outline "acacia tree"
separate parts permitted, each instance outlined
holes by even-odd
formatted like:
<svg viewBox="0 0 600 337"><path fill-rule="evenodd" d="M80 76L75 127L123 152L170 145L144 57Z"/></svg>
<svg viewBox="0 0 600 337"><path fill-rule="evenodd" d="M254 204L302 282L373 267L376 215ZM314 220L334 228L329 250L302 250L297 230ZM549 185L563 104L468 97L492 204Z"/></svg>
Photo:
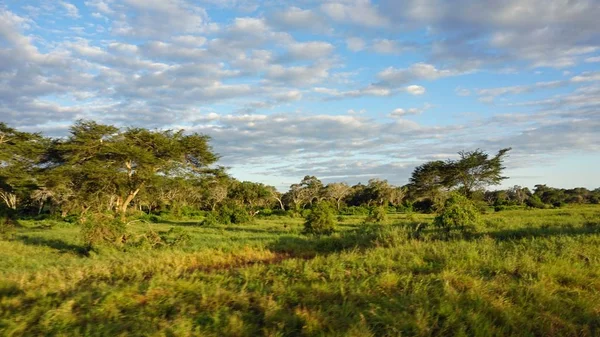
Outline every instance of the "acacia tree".
<svg viewBox="0 0 600 337"><path fill-rule="evenodd" d="M475 190L491 185L497 185L509 177L502 176L502 172L505 167L502 164L504 158L512 148L506 148L500 150L494 157L490 158L488 154L478 149L474 151L459 151L460 159L457 161L447 163L448 167L449 178L459 189L466 197L471 197Z"/></svg>
<svg viewBox="0 0 600 337"><path fill-rule="evenodd" d="M210 137L195 133L186 136L182 130L175 132L171 130L161 131L152 131L141 128L129 128L123 131L113 126L99 124L92 121L79 121L70 129L70 136L64 140L57 141L52 152L54 155L52 159L54 166L70 176L75 188L79 192L85 192L88 202L90 195L97 195L98 199L84 207L91 207L106 204L108 199L116 212L124 216L130 204L138 194L147 184L160 175L165 176L202 173L205 168L216 161L218 157L213 152L208 143Z"/></svg>
<svg viewBox="0 0 600 337"><path fill-rule="evenodd" d="M27 197L34 190L38 188L39 182L37 178L38 165L48 144L48 140L40 135L36 133L21 132L9 127L5 124L0 122L0 198L7 207L12 210L16 210L22 200Z"/></svg>
<svg viewBox="0 0 600 337"><path fill-rule="evenodd" d="M427 197L432 201L437 202L441 192L445 189L449 189L452 185L452 184L449 178L449 172L447 163L440 161L432 161L416 167L411 176L409 187L416 196L421 197Z"/></svg>
<svg viewBox="0 0 600 337"><path fill-rule="evenodd" d="M473 192L486 186L491 185L497 185L507 177L502 176L502 172L505 167L502 164L504 158L511 149L511 148L500 149L497 155L492 158L486 153L478 149L474 151L463 151L459 152L460 160L436 161L429 162L415 168L410 179L411 187L416 191L418 195L429 197L436 202L441 190L457 187L461 193L468 197L472 196Z"/></svg>

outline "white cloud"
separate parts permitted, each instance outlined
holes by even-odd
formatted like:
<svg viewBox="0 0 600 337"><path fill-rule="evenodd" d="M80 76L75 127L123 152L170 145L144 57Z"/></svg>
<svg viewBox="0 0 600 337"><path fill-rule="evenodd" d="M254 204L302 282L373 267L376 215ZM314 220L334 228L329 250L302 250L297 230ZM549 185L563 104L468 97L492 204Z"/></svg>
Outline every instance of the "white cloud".
<svg viewBox="0 0 600 337"><path fill-rule="evenodd" d="M427 90L423 87L418 85L410 85L405 88L405 89L407 93L414 95L421 95L425 93L426 91Z"/></svg>
<svg viewBox="0 0 600 337"><path fill-rule="evenodd" d="M348 49L355 52L363 50L365 47L365 42L363 39L356 37L353 37L346 39L346 45Z"/></svg>
<svg viewBox="0 0 600 337"><path fill-rule="evenodd" d="M455 89L455 93L459 96L470 96L471 92L470 90L465 88L458 87Z"/></svg>
<svg viewBox="0 0 600 337"><path fill-rule="evenodd" d="M347 1L346 3L336 2L321 4L321 10L332 19L339 22L349 23L367 27L383 27L389 25L388 19L380 14L378 8L372 4L371 4L369 0L356 0L354 1Z"/></svg>
<svg viewBox="0 0 600 337"><path fill-rule="evenodd" d="M459 75L460 72L452 70L443 70L437 69L434 65L423 63L416 63L409 67L410 68L399 69L392 67L387 68L376 75L384 83L395 85L402 84L416 80L434 80L445 77Z"/></svg>
<svg viewBox="0 0 600 337"><path fill-rule="evenodd" d="M288 50L289 56L293 59L306 60L319 59L328 56L333 53L334 49L333 45L329 43L320 41L311 41L309 42L299 42L293 43L288 46Z"/></svg>
<svg viewBox="0 0 600 337"><path fill-rule="evenodd" d="M398 54L402 52L403 48L399 45L397 41L395 41L387 39L378 39L374 41L373 40L372 48L376 53L385 54Z"/></svg>
<svg viewBox="0 0 600 337"><path fill-rule="evenodd" d="M593 63L600 62L600 56L595 56L597 57L593 57L587 58L586 57L585 62L589 63Z"/></svg>
<svg viewBox="0 0 600 337"><path fill-rule="evenodd" d="M325 19L310 9L303 9L291 6L284 11L279 11L268 17L268 22L275 27L291 30L305 30L321 32L326 32L330 30Z"/></svg>
<svg viewBox="0 0 600 337"><path fill-rule="evenodd" d="M423 107L419 108L407 108L409 109L399 108L395 109L390 113L390 117L396 118L401 117L403 117L409 115L416 115L421 114L426 110L430 109L434 106L426 102Z"/></svg>
<svg viewBox="0 0 600 337"><path fill-rule="evenodd" d="M68 16L72 18L78 18L80 17L78 9L76 6L70 3L63 1L61 1L60 4L66 11Z"/></svg>

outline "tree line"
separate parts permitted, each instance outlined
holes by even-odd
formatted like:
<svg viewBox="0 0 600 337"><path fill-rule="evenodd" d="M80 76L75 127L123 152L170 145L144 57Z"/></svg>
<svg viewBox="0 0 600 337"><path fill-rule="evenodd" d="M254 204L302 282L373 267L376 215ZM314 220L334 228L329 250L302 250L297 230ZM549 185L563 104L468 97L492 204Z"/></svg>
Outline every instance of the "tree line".
<svg viewBox="0 0 600 337"><path fill-rule="evenodd" d="M342 182L325 184L315 176L306 176L283 194L274 187L255 182L239 181L228 175L224 167L216 165L219 158L210 145L210 138L206 135L169 130L151 130L143 128L119 128L90 121L80 120L70 127L68 136L61 138L50 138L38 133L21 132L0 122L0 212L9 217L46 215L64 218L69 216L80 217L89 214L110 214L122 218L134 213L157 214L168 213L177 216L188 216L206 212L228 213L226 221L237 218L247 219L257 215L282 214L299 214L326 200L341 214L363 214L373 207L385 207L398 211L432 212L444 202L450 192L458 192L482 207L494 206L498 211L509 207L559 207L566 203L600 203L600 189L590 190L584 188L560 189L539 185L532 191L524 187L517 186L504 190L487 191L488 186L498 185L505 179L503 161L511 148L502 149L493 157L481 150L461 151L457 160L431 161L416 167L406 185L395 186L382 179L374 179L351 186Z"/></svg>

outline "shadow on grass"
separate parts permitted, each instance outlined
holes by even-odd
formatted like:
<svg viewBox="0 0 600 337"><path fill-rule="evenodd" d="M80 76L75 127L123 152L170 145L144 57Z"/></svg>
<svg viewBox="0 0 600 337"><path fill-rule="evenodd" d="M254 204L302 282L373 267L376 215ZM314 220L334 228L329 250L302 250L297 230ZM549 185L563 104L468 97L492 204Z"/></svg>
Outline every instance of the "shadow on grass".
<svg viewBox="0 0 600 337"><path fill-rule="evenodd" d="M525 228L495 231L491 232L483 233L477 236L487 235L492 238L500 241L528 238L556 236L576 236L594 234L600 234L600 224L590 224L580 227L571 227L567 226L561 227L545 227Z"/></svg>
<svg viewBox="0 0 600 337"><path fill-rule="evenodd" d="M302 237L285 235L280 237L279 239L268 246L269 249L275 252L287 254L294 257L309 258L319 255L325 255L348 250L359 249L366 249L374 246L378 237L381 229L376 227L368 227L355 230L344 231L336 233L330 236L308 236Z"/></svg>
<svg viewBox="0 0 600 337"><path fill-rule="evenodd" d="M49 239L38 237L23 236L19 236L14 239L16 241L20 241L25 244L29 245L50 247L59 251L62 253L74 253L80 256L85 257L89 257L89 250L85 246L72 244L58 239Z"/></svg>
<svg viewBox="0 0 600 337"><path fill-rule="evenodd" d="M228 225L230 226L220 227L219 228L225 231L240 232L259 233L264 234L262 233L283 234L289 234L290 232L289 230L271 229L250 228L246 227L240 227Z"/></svg>
<svg viewBox="0 0 600 337"><path fill-rule="evenodd" d="M199 220L181 221L166 220L162 219L160 221L155 224L165 224L183 226L202 227L201 222L203 221Z"/></svg>

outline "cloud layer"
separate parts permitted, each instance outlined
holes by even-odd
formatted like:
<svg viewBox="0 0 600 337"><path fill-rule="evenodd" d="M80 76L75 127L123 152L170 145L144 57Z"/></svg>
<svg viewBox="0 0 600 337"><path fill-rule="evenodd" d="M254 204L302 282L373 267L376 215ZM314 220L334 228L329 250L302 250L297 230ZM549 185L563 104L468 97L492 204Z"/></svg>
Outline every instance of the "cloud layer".
<svg viewBox="0 0 600 337"><path fill-rule="evenodd" d="M596 0L458 1L426 0L397 1L387 0L300 1L289 6L273 1L102 0L68 1L23 1L0 6L0 120L18 128L61 136L74 120L84 118L117 125L156 128L183 128L212 135L215 148L236 177L259 179L278 186L288 185L308 173L354 183L377 175L403 185L414 166L426 160L450 156L460 150L481 147L491 152L506 146L515 147L511 167L523 167L533 159L557 163L568 152L591 158L598 156L600 140L600 74L596 68L600 59L600 36L597 31L600 4ZM598 177L590 177L589 186L600 185Z"/></svg>

